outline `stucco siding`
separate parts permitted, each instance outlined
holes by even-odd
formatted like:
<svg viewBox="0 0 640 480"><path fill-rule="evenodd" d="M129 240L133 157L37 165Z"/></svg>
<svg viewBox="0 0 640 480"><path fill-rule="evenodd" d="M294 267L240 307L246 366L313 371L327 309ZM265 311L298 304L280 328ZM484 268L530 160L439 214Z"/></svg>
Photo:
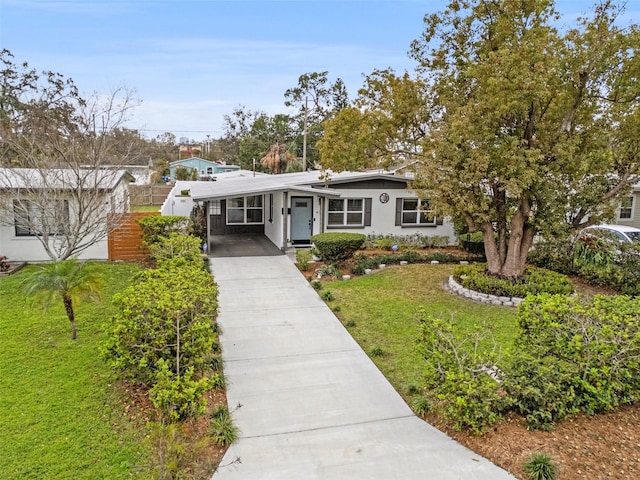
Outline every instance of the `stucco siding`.
<svg viewBox="0 0 640 480"><path fill-rule="evenodd" d="M405 189L361 189L349 188L341 191L339 184L331 187L342 192L342 198L371 198L371 225L360 227L328 227L328 213L326 208L324 214L324 224L327 225L326 231L342 231L357 232L369 235L382 235L409 236L418 234L424 237L437 236L445 236L449 238L449 244L456 244L456 239L453 224L446 218L441 225L417 226L407 226L395 225L396 209L396 200L400 198L418 198L415 194ZM385 203L380 198L383 193L389 197Z"/></svg>

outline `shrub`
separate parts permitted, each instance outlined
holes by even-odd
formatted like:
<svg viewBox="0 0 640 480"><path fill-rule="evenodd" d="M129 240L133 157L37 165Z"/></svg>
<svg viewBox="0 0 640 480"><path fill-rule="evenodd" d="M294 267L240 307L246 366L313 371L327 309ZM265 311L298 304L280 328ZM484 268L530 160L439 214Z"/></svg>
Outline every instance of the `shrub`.
<svg viewBox="0 0 640 480"><path fill-rule="evenodd" d="M160 238L169 236L173 232L186 233L191 227L191 220L187 217L175 216L149 215L136 221L142 229L142 240L145 245L149 246L159 241Z"/></svg>
<svg viewBox="0 0 640 480"><path fill-rule="evenodd" d="M323 265L314 271L317 278L328 277L334 279L338 278L340 272L335 266L331 265Z"/></svg>
<svg viewBox="0 0 640 480"><path fill-rule="evenodd" d="M430 400L424 396L420 395L415 397L411 400L410 405L412 409L417 415L422 416L429 412L432 408L432 404Z"/></svg>
<svg viewBox="0 0 640 480"><path fill-rule="evenodd" d="M535 452L524 465L524 470L528 480L553 480L557 478L558 468L552 460L551 456L543 452Z"/></svg>
<svg viewBox="0 0 640 480"><path fill-rule="evenodd" d="M166 362L171 372L179 376L191 366L199 374L207 366L217 347L215 320L217 309L217 289L210 274L195 265L176 268L143 270L134 277L133 285L114 297L113 301L119 312L113 317L107 340L103 349L103 354L111 367L123 373L127 377L149 387L155 382L161 359Z"/></svg>
<svg viewBox="0 0 640 480"><path fill-rule="evenodd" d="M321 299L326 302L329 302L334 300L333 293L332 295L331 291L326 290L328 291L323 291L320 295Z"/></svg>
<svg viewBox="0 0 640 480"><path fill-rule="evenodd" d="M159 237L157 241L149 246L151 256L156 262L157 268L166 268L177 267L181 265L188 265L203 266L203 263L200 248L200 240L194 236L173 232L166 236Z"/></svg>
<svg viewBox="0 0 640 480"><path fill-rule="evenodd" d="M306 249L296 249L296 260L300 270L305 271L309 269L312 258L312 254L310 250Z"/></svg>
<svg viewBox="0 0 640 480"><path fill-rule="evenodd" d="M495 348L482 350L480 346L490 340L491 334L486 325L461 338L456 337L451 323L422 312L419 314L420 334L418 340L418 351L425 362L426 389L438 402L438 407L444 416L451 421L456 429L470 429L475 433L480 434L499 419L501 412L506 406L505 400L499 393L499 384L488 372L494 371L499 357L499 351Z"/></svg>
<svg viewBox="0 0 640 480"><path fill-rule="evenodd" d="M482 232L475 232L470 234L465 234L459 237L459 243L462 248L466 251L472 254L479 255L485 255L483 236Z"/></svg>
<svg viewBox="0 0 640 480"><path fill-rule="evenodd" d="M361 253L355 254L354 261L355 263L351 269L351 273L355 275L364 275L366 269L372 269L376 268L378 264L375 259Z"/></svg>
<svg viewBox="0 0 640 480"><path fill-rule="evenodd" d="M556 295L543 295L526 299L519 307L518 316L520 331L516 344L514 365L509 370L505 384L517 410L527 416L531 429L545 426L579 410L589 414L610 410L620 404L633 402L640 399L640 331L640 299L621 296L596 296L586 299Z"/></svg>
<svg viewBox="0 0 640 480"><path fill-rule="evenodd" d="M346 260L352 257L357 250L361 248L364 243L366 236L362 234L354 233L342 233L336 232L334 233L323 233L312 236L311 240L325 262L334 263Z"/></svg>
<svg viewBox="0 0 640 480"><path fill-rule="evenodd" d="M573 285L568 277L558 273L535 267L526 266L522 277L518 279L502 278L487 274L485 264L477 264L473 265L462 265L455 268L453 275L457 282L469 289L493 295L512 297L525 297L532 294L548 293L555 294L571 294L573 290Z"/></svg>
<svg viewBox="0 0 640 480"><path fill-rule="evenodd" d="M194 379L194 367L187 368L182 375L176 375L170 370L167 362L162 359L158 362L155 383L149 392L150 399L156 408L160 410L163 418L171 422L181 421L189 418L193 418L204 414L206 410L206 401L203 396L206 391L213 388L214 380L206 377Z"/></svg>
<svg viewBox="0 0 640 480"><path fill-rule="evenodd" d="M560 273L565 274L574 274L577 270L574 265L573 258L574 260L573 243L570 239L564 239L547 241L536 243L528 255L527 260L530 264Z"/></svg>

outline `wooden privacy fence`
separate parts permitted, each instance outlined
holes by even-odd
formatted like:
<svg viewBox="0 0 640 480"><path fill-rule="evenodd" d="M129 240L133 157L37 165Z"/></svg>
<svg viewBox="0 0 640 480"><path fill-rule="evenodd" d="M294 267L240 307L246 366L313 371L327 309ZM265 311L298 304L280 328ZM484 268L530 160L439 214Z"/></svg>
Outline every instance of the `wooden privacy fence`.
<svg viewBox="0 0 640 480"><path fill-rule="evenodd" d="M142 238L141 240L142 228L138 225L137 220L144 217L159 214L154 212L141 212L137 213L129 213L117 216L117 220L118 226L111 231L108 236L108 256L110 261L119 260L141 260L147 258L149 254L148 249L142 247Z"/></svg>
<svg viewBox="0 0 640 480"><path fill-rule="evenodd" d="M164 185L130 185L129 189L132 205L162 205L164 201L173 187Z"/></svg>

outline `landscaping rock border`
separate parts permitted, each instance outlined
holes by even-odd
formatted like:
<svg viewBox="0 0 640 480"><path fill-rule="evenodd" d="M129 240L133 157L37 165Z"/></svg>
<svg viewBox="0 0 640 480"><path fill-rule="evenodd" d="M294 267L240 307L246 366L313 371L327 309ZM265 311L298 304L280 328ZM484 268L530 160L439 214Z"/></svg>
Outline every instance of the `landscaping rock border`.
<svg viewBox="0 0 640 480"><path fill-rule="evenodd" d="M446 287L452 292L458 295L474 301L487 304L498 305L513 307L517 307L523 300L523 298L517 297L512 297L498 296L482 293L468 289L459 284L454 280L453 276L449 276L448 282L446 283Z"/></svg>

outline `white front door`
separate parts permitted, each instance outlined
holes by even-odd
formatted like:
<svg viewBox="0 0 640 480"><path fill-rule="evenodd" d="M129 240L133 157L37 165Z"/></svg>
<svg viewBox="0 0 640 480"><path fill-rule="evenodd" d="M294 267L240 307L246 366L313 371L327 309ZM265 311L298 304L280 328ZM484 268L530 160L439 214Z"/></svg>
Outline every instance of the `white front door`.
<svg viewBox="0 0 640 480"><path fill-rule="evenodd" d="M312 208L313 201L312 197L291 197L291 242L294 244L309 244L312 233L312 225L313 221Z"/></svg>

